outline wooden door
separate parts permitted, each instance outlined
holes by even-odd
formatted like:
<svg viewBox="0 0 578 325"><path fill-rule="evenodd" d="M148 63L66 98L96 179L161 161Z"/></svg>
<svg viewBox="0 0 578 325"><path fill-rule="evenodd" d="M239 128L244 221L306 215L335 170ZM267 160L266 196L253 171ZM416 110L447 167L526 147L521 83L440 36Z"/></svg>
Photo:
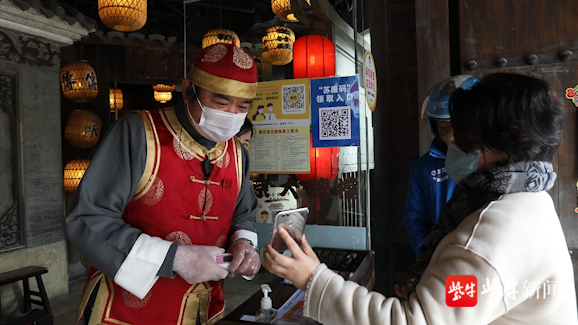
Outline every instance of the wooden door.
<svg viewBox="0 0 578 325"><path fill-rule="evenodd" d="M577 107L565 97L566 88L574 88L578 83L578 2L571 0L516 0L512 1L494 0L461 0L457 2L459 17L459 55L461 63L461 73L471 74L479 77L496 72L509 72L527 75L543 79L550 83L567 112L567 118L563 130L563 141L558 153L553 162L558 178L554 188L550 192L554 200L563 228L569 248L575 252L573 259L576 275L578 275L578 215L575 211L578 205L578 192L577 188L578 172Z"/></svg>

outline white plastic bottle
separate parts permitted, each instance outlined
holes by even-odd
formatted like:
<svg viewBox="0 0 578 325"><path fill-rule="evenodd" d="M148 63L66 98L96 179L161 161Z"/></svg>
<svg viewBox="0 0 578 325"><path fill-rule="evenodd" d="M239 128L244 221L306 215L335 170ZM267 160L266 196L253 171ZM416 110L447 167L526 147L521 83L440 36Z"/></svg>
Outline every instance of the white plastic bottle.
<svg viewBox="0 0 578 325"><path fill-rule="evenodd" d="M260 303L261 308L257 311L255 320L257 323L270 324L277 324L277 310L272 307L272 301L268 294L268 293L273 292L268 284L264 284L260 286L264 295Z"/></svg>

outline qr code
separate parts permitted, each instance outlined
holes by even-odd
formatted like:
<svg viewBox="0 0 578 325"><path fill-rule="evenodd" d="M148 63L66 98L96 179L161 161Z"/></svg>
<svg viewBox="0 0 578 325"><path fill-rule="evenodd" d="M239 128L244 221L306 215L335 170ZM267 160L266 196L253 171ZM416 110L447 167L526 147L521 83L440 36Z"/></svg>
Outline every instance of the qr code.
<svg viewBox="0 0 578 325"><path fill-rule="evenodd" d="M323 140L332 140L351 139L351 116L350 107L325 107L319 109L320 139Z"/></svg>
<svg viewBox="0 0 578 325"><path fill-rule="evenodd" d="M299 84L295 85L286 85L282 86L282 114L302 114L306 113L305 89L306 89L304 84Z"/></svg>

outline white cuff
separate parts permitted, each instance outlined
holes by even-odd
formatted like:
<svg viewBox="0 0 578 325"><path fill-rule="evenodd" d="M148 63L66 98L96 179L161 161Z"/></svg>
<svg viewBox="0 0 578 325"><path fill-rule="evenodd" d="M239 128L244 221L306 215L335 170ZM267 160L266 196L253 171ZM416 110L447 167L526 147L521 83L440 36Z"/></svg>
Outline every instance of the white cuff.
<svg viewBox="0 0 578 325"><path fill-rule="evenodd" d="M258 245L258 237L257 233L252 231L246 230L236 230L231 236L229 241L232 245L237 239L241 238L245 238L251 241L254 245L256 248Z"/></svg>
<svg viewBox="0 0 578 325"><path fill-rule="evenodd" d="M114 282L140 299L143 299L158 279L157 274L167 254L172 242L163 240L157 237L153 237L143 233L139 237L136 241L125 260L115 275Z"/></svg>

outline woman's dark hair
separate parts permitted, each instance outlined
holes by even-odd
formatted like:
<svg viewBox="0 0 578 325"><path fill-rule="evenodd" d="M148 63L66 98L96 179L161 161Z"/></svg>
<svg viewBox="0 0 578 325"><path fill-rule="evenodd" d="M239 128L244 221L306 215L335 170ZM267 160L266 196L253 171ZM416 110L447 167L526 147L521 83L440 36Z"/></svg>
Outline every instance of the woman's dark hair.
<svg viewBox="0 0 578 325"><path fill-rule="evenodd" d="M470 153L477 149L490 148L504 152L508 155L511 162L524 161L551 161L561 142L562 136L562 127L565 117L565 110L557 101L552 92L549 84L542 80L518 74L497 73L486 76L469 90L457 89L450 101L450 112L456 145L463 151Z"/></svg>
<svg viewBox="0 0 578 325"><path fill-rule="evenodd" d="M245 118L245 120L240 130L236 135L238 137L248 132L251 132L251 137L253 136L254 132L253 128L253 124L251 122L248 118Z"/></svg>

